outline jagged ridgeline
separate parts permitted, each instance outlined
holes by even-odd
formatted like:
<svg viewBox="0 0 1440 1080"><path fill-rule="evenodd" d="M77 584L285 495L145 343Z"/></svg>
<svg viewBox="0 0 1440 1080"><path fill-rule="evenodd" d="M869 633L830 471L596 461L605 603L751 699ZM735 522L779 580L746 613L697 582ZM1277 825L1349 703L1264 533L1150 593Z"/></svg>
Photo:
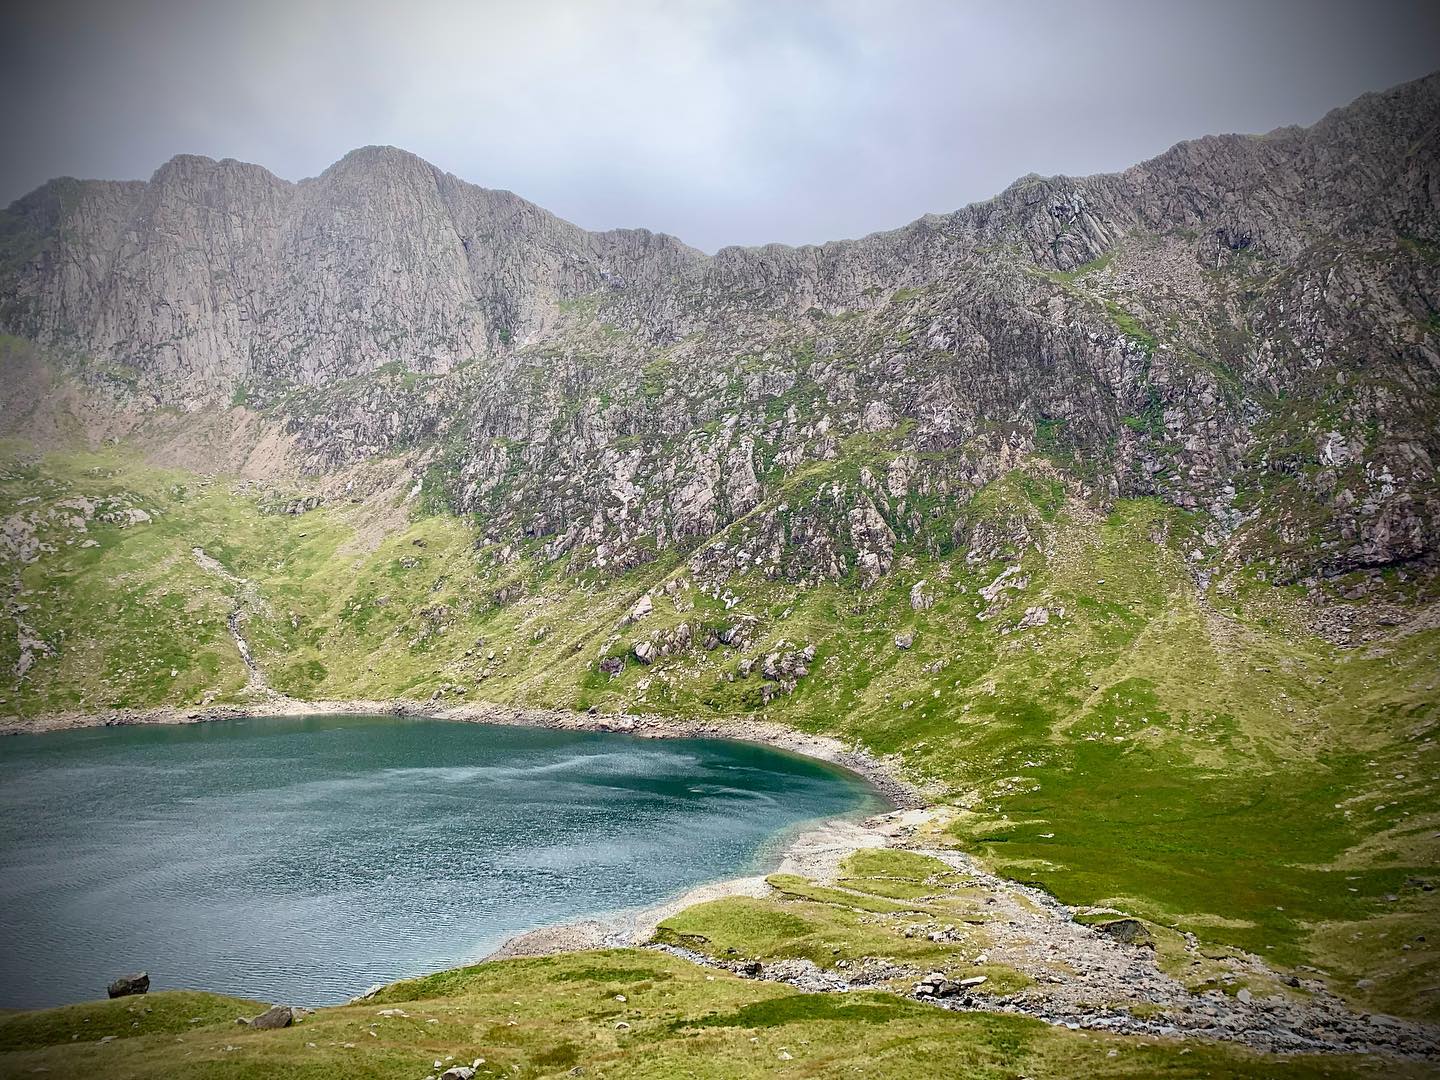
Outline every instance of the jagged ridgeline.
<svg viewBox="0 0 1440 1080"><path fill-rule="evenodd" d="M0 214L0 323L3 327L3 555L7 583L4 711L19 714L224 701L274 688L301 698L440 698L770 719L854 738L965 808L953 838L1074 901L1107 901L1287 960L1321 956L1341 974L1397 956L1403 928L1434 913L1418 881L1435 865L1436 553L1440 530L1440 75L1336 110L1312 128L1201 138L1113 176L1021 179L993 200L855 241L700 252L645 230L588 233L509 193L477 188L391 147L356 150L318 177L288 184L255 165L180 156L143 182L53 180ZM1434 1013L1435 963L1409 959L1358 992L1387 1008ZM1380 916L1397 922L1389 947L1349 936Z"/></svg>

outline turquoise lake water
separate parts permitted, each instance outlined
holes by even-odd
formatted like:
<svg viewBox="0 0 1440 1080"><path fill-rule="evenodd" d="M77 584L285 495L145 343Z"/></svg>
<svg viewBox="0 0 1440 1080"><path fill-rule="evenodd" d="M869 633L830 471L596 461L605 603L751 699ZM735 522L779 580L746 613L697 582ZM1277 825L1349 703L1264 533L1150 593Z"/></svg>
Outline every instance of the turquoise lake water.
<svg viewBox="0 0 1440 1080"><path fill-rule="evenodd" d="M546 924L653 904L705 882L770 869L788 833L817 819L877 812L884 803L859 777L801 757L725 740L667 740L386 717L287 717L168 727L103 728L0 739L0 1008L31 1008L101 997L110 978L147 969L154 989L192 987L297 1004L334 1004L381 982L474 961L517 932Z"/></svg>

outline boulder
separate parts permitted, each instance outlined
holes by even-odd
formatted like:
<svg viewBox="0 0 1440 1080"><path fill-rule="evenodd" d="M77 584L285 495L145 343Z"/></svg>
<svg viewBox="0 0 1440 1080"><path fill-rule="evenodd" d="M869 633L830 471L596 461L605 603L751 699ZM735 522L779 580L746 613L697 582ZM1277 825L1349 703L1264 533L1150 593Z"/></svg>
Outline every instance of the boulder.
<svg viewBox="0 0 1440 1080"><path fill-rule="evenodd" d="M293 1010L289 1006L275 1005L249 1021L249 1025L252 1029L265 1030L279 1029L290 1026L293 1022L294 1018Z"/></svg>
<svg viewBox="0 0 1440 1080"><path fill-rule="evenodd" d="M473 1080L476 1074L476 1070L472 1067L468 1066L454 1066L440 1074L439 1080Z"/></svg>
<svg viewBox="0 0 1440 1080"><path fill-rule="evenodd" d="M1122 918L1097 924L1094 928L1097 932L1119 943L1141 947L1155 948L1154 939L1142 921L1131 918Z"/></svg>
<svg viewBox="0 0 1440 1080"><path fill-rule="evenodd" d="M109 984L107 988L108 998L114 998L133 995L141 995L147 993L150 985L149 973L143 972L120 977Z"/></svg>
<svg viewBox="0 0 1440 1080"><path fill-rule="evenodd" d="M914 988L915 996L924 998L952 996L956 991L955 984L941 972L936 971L928 974L917 983Z"/></svg>
<svg viewBox="0 0 1440 1080"><path fill-rule="evenodd" d="M903 650L907 650L912 647L914 640L914 636L912 632L907 631L895 635L894 640L894 644L897 649Z"/></svg>

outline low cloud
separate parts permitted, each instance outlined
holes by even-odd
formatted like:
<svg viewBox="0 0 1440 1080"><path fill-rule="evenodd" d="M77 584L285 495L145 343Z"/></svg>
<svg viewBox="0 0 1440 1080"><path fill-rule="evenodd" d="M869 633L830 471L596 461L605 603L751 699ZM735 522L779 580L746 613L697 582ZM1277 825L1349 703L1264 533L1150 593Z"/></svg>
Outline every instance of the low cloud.
<svg viewBox="0 0 1440 1080"><path fill-rule="evenodd" d="M1431 3L1082 2L991 5L936 2L686 2L682 0L368 3L309 0L214 4L161 0L108 4L54 1L10 6L0 81L4 101L0 202L7 202L54 175L143 178L176 152L253 160L292 180L315 174L358 144L397 144L474 183L511 189L586 227L642 226L667 231L709 251L729 243L812 242L858 235L989 196L1025 172L1081 174L1122 168L1181 139L1216 131L1259 131L1314 119L1360 94L1428 73L1440 53L1440 9Z"/></svg>

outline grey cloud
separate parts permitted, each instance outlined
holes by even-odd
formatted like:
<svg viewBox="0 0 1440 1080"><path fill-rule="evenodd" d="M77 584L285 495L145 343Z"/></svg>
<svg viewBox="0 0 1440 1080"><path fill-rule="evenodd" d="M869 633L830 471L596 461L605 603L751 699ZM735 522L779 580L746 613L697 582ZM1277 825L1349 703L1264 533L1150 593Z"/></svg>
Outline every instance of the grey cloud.
<svg viewBox="0 0 1440 1080"><path fill-rule="evenodd" d="M1426 2L1071 0L1067 3L813 2L610 0L390 4L317 0L202 3L161 0L108 4L54 0L10 5L0 51L1 203L56 175L143 178L175 152L254 160L291 180L316 173L357 145L393 142L476 184L509 188L586 227L643 226L670 232L709 251L727 243L808 242L858 235L987 197L1026 172L1082 174L1126 167L1186 137L1309 122L1360 94L1426 74L1440 55L1440 7Z"/></svg>

